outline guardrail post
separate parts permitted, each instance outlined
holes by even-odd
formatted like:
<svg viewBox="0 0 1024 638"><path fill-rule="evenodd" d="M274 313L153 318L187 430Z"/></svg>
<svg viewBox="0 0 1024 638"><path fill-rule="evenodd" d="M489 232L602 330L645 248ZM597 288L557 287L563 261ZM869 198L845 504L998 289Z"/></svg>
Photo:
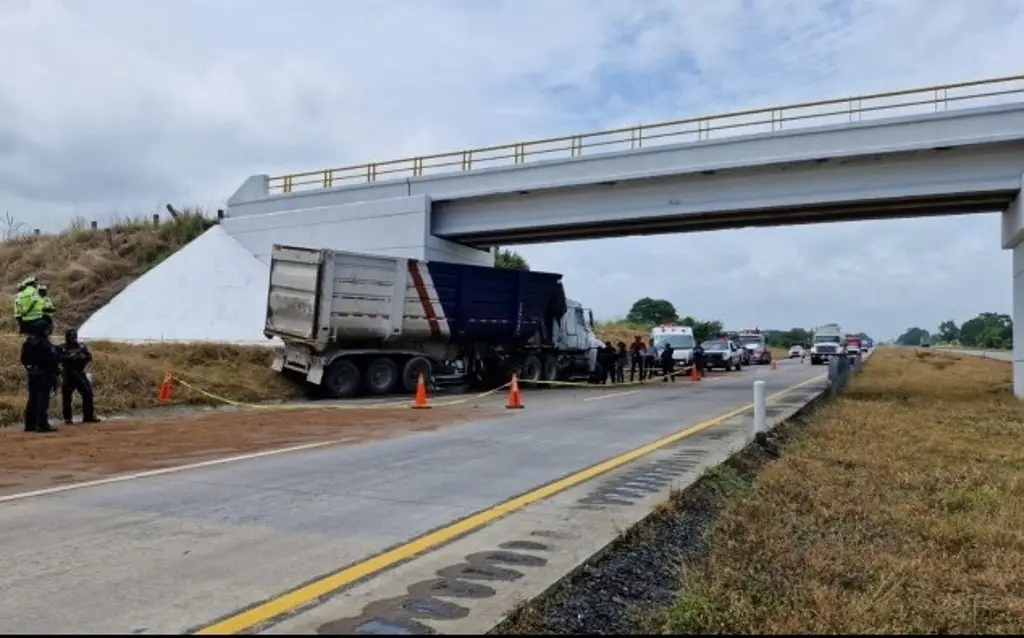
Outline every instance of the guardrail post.
<svg viewBox="0 0 1024 638"><path fill-rule="evenodd" d="M765 384L763 380L758 380L753 383L754 403L754 418L753 422L754 440L762 444L765 440L767 435L767 417L765 391Z"/></svg>

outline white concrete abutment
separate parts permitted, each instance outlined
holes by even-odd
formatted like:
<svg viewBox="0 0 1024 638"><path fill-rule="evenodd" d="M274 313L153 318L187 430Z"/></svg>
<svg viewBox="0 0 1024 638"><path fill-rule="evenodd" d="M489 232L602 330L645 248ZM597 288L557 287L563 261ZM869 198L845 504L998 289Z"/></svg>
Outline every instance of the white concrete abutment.
<svg viewBox="0 0 1024 638"><path fill-rule="evenodd" d="M1024 175L1021 175L1021 191L1002 214L1002 247L1013 251L1012 265L1013 270L1012 305L1013 335L1013 383L1015 396L1020 399L1024 399Z"/></svg>

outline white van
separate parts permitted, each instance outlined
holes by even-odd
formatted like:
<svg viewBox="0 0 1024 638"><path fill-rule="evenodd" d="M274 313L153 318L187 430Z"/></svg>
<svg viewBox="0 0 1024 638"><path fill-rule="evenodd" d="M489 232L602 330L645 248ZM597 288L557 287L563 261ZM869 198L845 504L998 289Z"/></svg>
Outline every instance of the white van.
<svg viewBox="0 0 1024 638"><path fill-rule="evenodd" d="M686 365L692 363L695 344L693 329L687 326L677 326L673 324L666 324L652 328L650 336L659 352L667 343L673 347L673 358L677 364L682 364Z"/></svg>

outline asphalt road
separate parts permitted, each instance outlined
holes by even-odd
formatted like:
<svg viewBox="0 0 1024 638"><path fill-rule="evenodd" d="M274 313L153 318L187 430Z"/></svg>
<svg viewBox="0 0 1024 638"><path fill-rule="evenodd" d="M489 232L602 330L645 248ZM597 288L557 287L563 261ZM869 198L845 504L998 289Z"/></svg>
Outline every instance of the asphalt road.
<svg viewBox="0 0 1024 638"><path fill-rule="evenodd" d="M974 356L978 356L1002 361L1013 362L1013 355L1012 351L1004 350L963 350L948 348L943 348L942 351Z"/></svg>
<svg viewBox="0 0 1024 638"><path fill-rule="evenodd" d="M689 381L641 387L525 392L526 409L498 419L482 420L378 442L289 453L0 503L0 631L7 633L179 633L194 630L305 583L547 483L749 403L753 378L764 378L769 395L824 373L823 368L785 361L774 371L762 366L692 385Z"/></svg>

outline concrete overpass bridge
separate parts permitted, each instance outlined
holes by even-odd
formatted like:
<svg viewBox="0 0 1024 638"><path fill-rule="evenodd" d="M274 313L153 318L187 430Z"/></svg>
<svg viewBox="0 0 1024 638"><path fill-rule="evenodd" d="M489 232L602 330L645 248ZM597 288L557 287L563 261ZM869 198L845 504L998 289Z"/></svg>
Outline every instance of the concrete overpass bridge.
<svg viewBox="0 0 1024 638"><path fill-rule="evenodd" d="M260 258L274 241L488 263L491 246L645 234L997 211L1003 212L1003 248L1014 250L1015 393L1024 398L1024 229L1024 207L1020 194L1024 178L1024 79L1024 75L760 109L525 142L277 176L257 175L249 178L229 200L224 228Z"/></svg>

